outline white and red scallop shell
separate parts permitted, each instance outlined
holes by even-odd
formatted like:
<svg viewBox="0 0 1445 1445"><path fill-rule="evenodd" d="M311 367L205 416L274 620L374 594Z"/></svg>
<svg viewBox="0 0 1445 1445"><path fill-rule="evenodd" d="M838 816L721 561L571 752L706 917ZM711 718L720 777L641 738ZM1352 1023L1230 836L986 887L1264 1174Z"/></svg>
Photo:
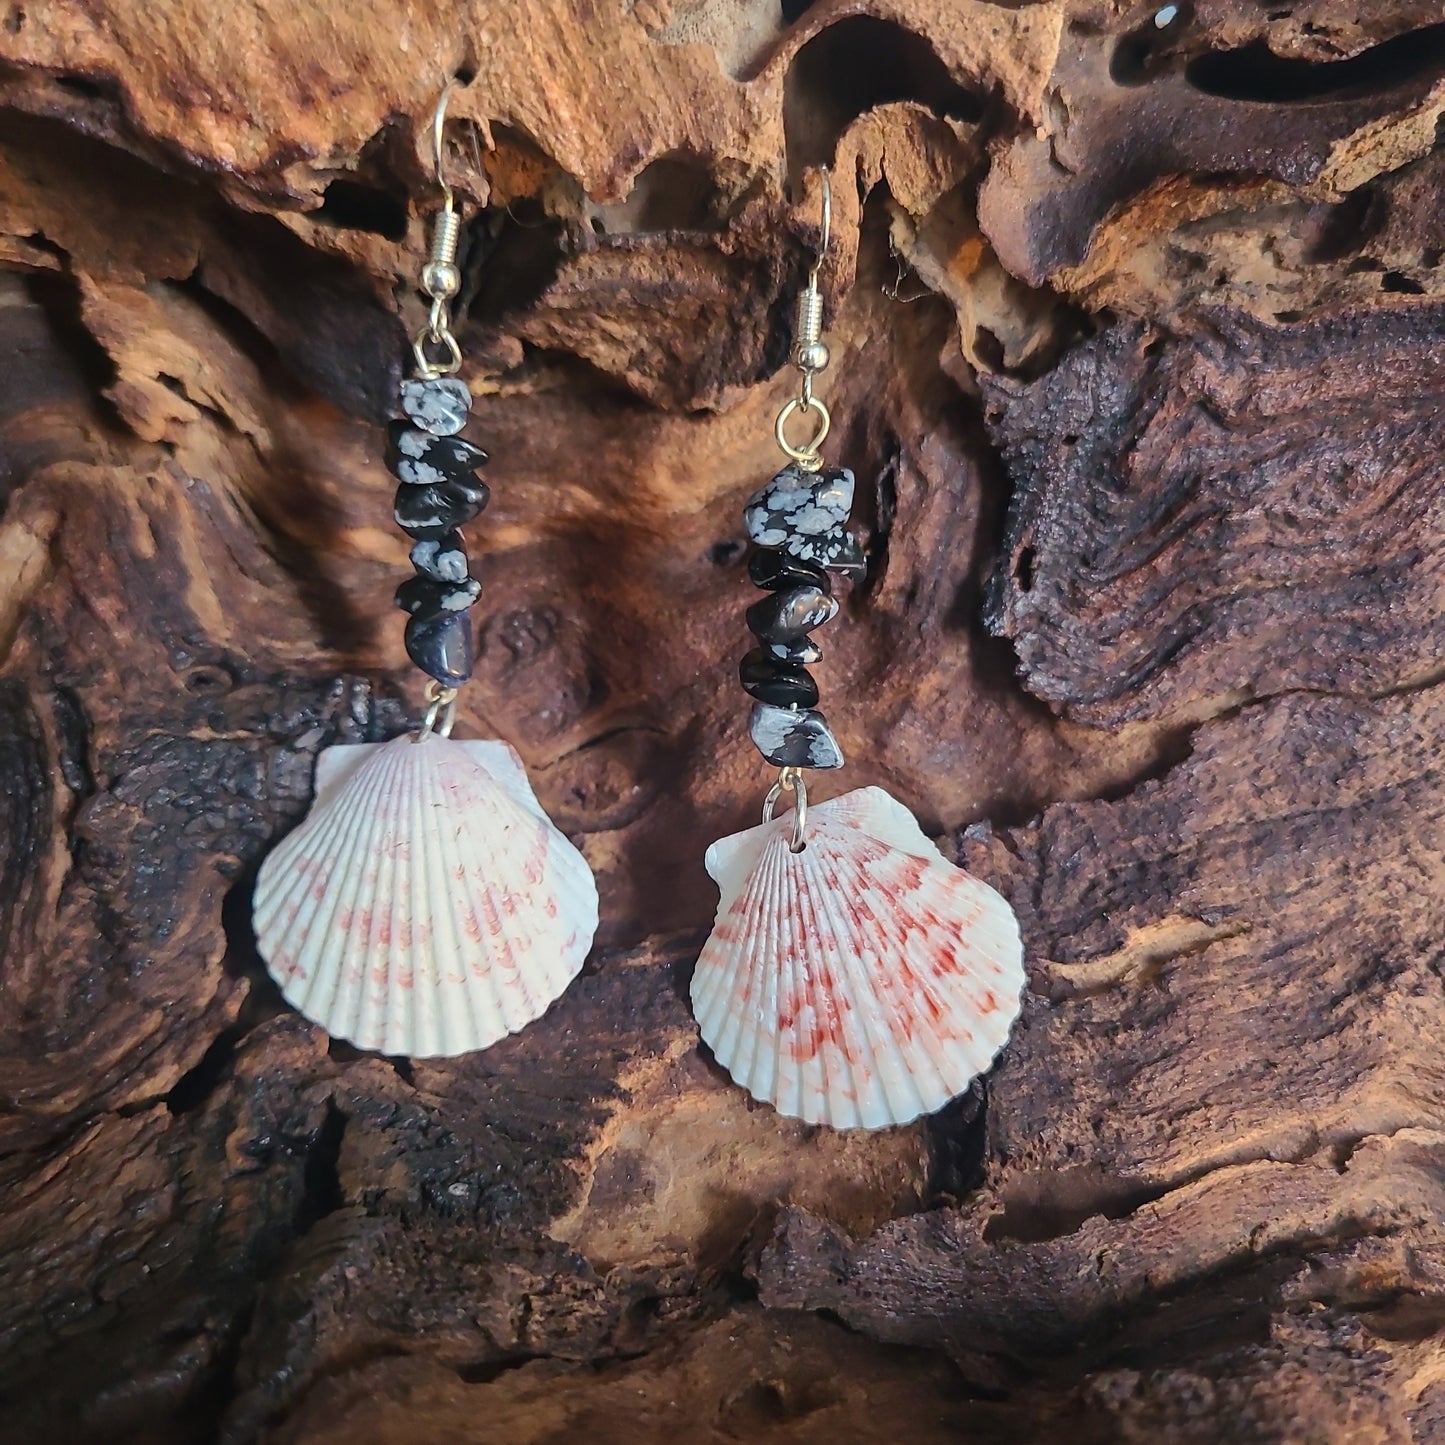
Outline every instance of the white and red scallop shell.
<svg viewBox="0 0 1445 1445"><path fill-rule="evenodd" d="M1019 1011L1024 980L1022 943L1013 911L997 892L943 858L908 810L880 788L865 788L809 809L805 849L792 852L792 814L713 844L705 863L721 892L715 927L700 956L690 991L702 1038L738 1084L785 1115L838 1128L874 1128L903 1123L941 1107L990 1066Z"/></svg>
<svg viewBox="0 0 1445 1445"><path fill-rule="evenodd" d="M329 747L318 757L315 801L305 821L266 858L257 881L253 916L259 949L288 1002L335 1037L392 1055L447 1056L483 1049L541 1016L581 969L598 924L598 894L585 859L540 809L517 754L503 742L448 739L432 734L421 741L404 736L384 744Z"/></svg>

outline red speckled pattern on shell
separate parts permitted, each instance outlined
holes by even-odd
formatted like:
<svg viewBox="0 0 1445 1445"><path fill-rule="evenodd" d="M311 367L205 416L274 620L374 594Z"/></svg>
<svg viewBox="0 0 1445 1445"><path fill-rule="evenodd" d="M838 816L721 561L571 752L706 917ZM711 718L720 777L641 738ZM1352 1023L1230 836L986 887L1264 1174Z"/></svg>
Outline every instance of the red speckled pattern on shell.
<svg viewBox="0 0 1445 1445"><path fill-rule="evenodd" d="M905 808L879 788L857 790L810 812L806 849L792 853L790 817L716 843L707 862L722 891L715 928L699 958L691 992L703 1039L740 1085L789 1116L842 1128L898 1124L941 1107L991 1064L1019 1010L1024 979L1018 926L1005 900L987 885L944 860Z"/></svg>
<svg viewBox="0 0 1445 1445"><path fill-rule="evenodd" d="M433 735L420 744L405 736L389 743L329 748L318 761L316 802L305 820L267 859L259 876L254 911L258 944L289 1003L337 1037L388 1053L438 1057L484 1048L539 1017L579 971L597 927L597 892L582 856L541 812L514 751L501 742L448 740Z"/></svg>

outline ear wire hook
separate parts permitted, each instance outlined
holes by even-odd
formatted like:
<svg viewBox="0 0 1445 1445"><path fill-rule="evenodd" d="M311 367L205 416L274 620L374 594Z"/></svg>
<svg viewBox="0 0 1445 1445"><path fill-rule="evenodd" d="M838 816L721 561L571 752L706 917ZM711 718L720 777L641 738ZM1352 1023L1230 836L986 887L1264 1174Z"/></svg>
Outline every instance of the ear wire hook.
<svg viewBox="0 0 1445 1445"><path fill-rule="evenodd" d="M434 113L432 131L435 178L443 197L443 205L436 216L428 259L423 265L419 287L430 300L427 322L412 341L418 376L425 379L455 373L461 367L461 350L452 330L451 303L461 289L461 274L456 264L462 221L457 209L455 195L446 174L444 146L447 105L457 82L451 79L442 90Z"/></svg>
<svg viewBox="0 0 1445 1445"><path fill-rule="evenodd" d="M449 211L454 209L454 194L446 175L444 147L446 115L451 94L458 82L451 79L442 91L435 110L433 122L433 155L435 176L444 198L444 206Z"/></svg>
<svg viewBox="0 0 1445 1445"><path fill-rule="evenodd" d="M821 235L810 272L809 282L810 288L816 289L820 273L828 252L831 239L832 211L832 200L829 168L825 165L819 168L822 190L822 210Z"/></svg>
<svg viewBox="0 0 1445 1445"><path fill-rule="evenodd" d="M451 95L460 83L454 79L447 83L440 96L434 114L432 131L434 171L438 185L442 192L445 206L450 209L455 207L455 194L446 173L446 157L445 134L448 107ZM477 172L481 173L484 169L478 123L472 122L470 126L472 160Z"/></svg>
<svg viewBox="0 0 1445 1445"><path fill-rule="evenodd" d="M818 283L831 238L832 214L831 187L828 168L819 167L822 186L822 220L820 240L804 287L798 297L794 336L793 361L803 377L798 396L785 403L775 421L775 437L781 450L806 471L815 472L822 466L820 448L830 429L831 417L828 408L814 393L814 380L829 364L829 349L822 340L824 300ZM797 412L814 414L813 434L801 444L790 441L786 433L787 424Z"/></svg>

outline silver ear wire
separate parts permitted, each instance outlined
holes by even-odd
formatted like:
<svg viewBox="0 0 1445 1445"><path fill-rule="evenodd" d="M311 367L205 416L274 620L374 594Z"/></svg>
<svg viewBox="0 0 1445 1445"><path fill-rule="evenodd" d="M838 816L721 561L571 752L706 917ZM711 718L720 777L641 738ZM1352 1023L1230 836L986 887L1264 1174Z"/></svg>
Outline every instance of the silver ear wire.
<svg viewBox="0 0 1445 1445"><path fill-rule="evenodd" d="M445 204L448 209L454 207L454 196L445 173L444 143L446 115L450 96L457 82L452 79L444 88L438 100L433 119L433 157L435 178L443 192Z"/></svg>
<svg viewBox="0 0 1445 1445"><path fill-rule="evenodd" d="M461 275L456 263L462 221L445 167L445 131L448 103L457 83L454 79L443 88L434 113L432 128L434 173L444 201L435 221L429 254L419 276L420 289L432 301L427 323L414 339L413 348L419 376L433 377L455 373L461 366L460 347L451 329L450 303L461 289ZM439 359L434 355L438 347L445 354Z"/></svg>
<svg viewBox="0 0 1445 1445"><path fill-rule="evenodd" d="M816 376L828 367L830 359L829 349L822 339L824 300L818 283L831 239L832 215L831 183L828 168L824 165L819 172L822 185L822 221L820 238L804 289L799 295L796 313L793 360L803 377L799 395L785 403L775 422L775 436L781 451L805 470L816 471L821 465L820 448L831 427L831 416L825 404L813 394L813 383ZM814 435L800 447L786 437L787 422L798 412L815 414L817 418Z"/></svg>

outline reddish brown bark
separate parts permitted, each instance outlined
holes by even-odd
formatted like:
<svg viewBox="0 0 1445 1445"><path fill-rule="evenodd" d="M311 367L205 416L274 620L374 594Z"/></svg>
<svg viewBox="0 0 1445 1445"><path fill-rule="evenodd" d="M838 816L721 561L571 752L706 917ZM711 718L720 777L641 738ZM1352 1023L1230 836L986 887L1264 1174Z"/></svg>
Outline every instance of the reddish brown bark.
<svg viewBox="0 0 1445 1445"><path fill-rule="evenodd" d="M1442 35L1434 4L950 0L516 5L243 7L18 3L0 9L0 771L0 1435L11 1442L728 1440L1431 1441L1445 1437L1445 1115L1441 970L1445 915L1445 506L1440 479ZM860 1137L804 1129L747 1102L698 1050L685 984L713 908L701 850L755 813L764 785L732 667L745 642L740 503L772 468L792 303L818 231L817 162L834 164L836 245L829 262L835 456L857 470L869 571L831 628L820 678L856 784L886 783L1020 912L1031 976L1023 1017L988 1084L919 1127ZM587 972L540 1023L483 1055L440 1064L359 1056L286 1011L253 950L246 907L258 860L304 809L318 748L398 730L417 700L390 591L406 570L379 439L402 363L427 210L426 127L442 80L462 69L454 110L493 143L453 157L470 208L462 337L496 503L474 529L485 585L479 668L460 726L515 742L553 816L580 840L602 883L604 929Z"/></svg>

